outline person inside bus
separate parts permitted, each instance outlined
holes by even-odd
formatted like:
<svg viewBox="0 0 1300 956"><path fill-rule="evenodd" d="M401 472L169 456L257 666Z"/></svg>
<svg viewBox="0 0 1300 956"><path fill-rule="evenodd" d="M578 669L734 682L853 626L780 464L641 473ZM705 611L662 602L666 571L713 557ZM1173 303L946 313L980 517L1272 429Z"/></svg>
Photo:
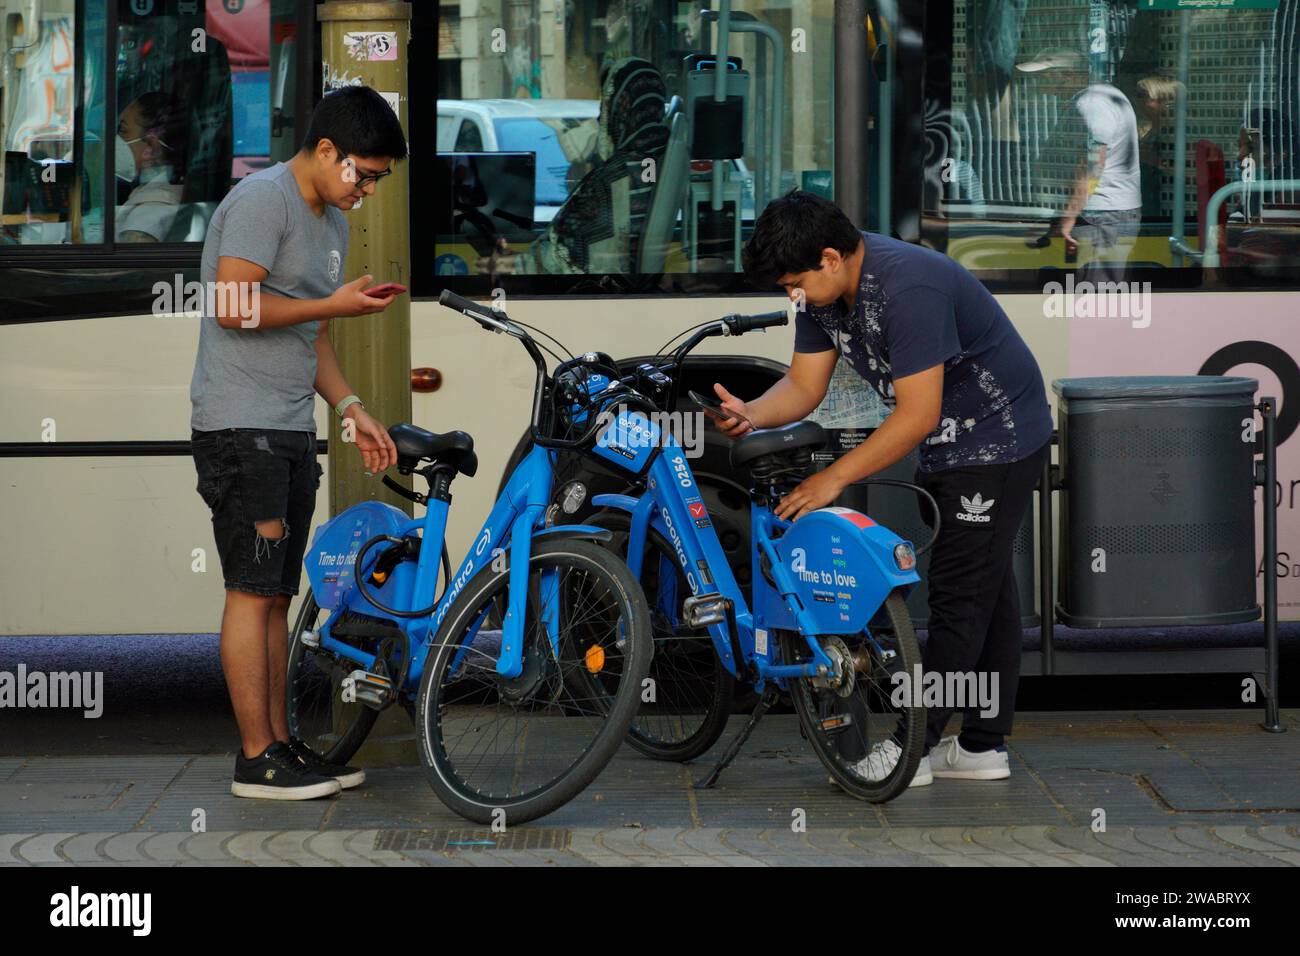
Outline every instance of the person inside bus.
<svg viewBox="0 0 1300 956"><path fill-rule="evenodd" d="M1170 132L1166 125L1170 119L1183 86L1178 80L1160 75L1150 75L1140 79L1136 84L1138 96L1134 102L1138 119L1139 159L1142 200L1142 215L1150 220L1164 215L1161 198L1161 189L1164 174L1173 174L1173 159L1161 157L1160 151L1165 134Z"/></svg>
<svg viewBox="0 0 1300 956"><path fill-rule="evenodd" d="M115 141L115 170L118 181L129 189L124 202L116 209L115 228L117 241L126 242L158 242L166 238L179 212L183 191L185 118L181 110L162 93L148 92L131 101L121 113Z"/></svg>
<svg viewBox="0 0 1300 956"><path fill-rule="evenodd" d="M1011 731L1023 645L1018 592L1012 562L1014 542L1050 447L1052 425L1042 374L1031 351L996 300L975 277L943 253L858 229L832 202L798 189L770 203L760 216L743 256L746 274L758 289L779 284L796 304L794 353L785 377L758 397L743 401L716 383L723 408L744 417L725 420L718 427L733 439L754 428L771 428L804 419L822 402L837 363L842 356L893 410L863 443L803 482L781 500L775 514L791 521L832 504L851 483L883 471L917 450L919 466L915 480L937 499L943 531L934 543L928 580L931 623L922 661L926 674L997 674L999 699L994 714L965 710L960 735L942 736L954 708L928 709L924 756L910 785L927 785L936 777L979 780L1002 779L1011 774L1004 739ZM890 775L902 754L897 740L880 741L856 761L857 773L873 781Z"/></svg>
<svg viewBox="0 0 1300 956"><path fill-rule="evenodd" d="M1125 95L1111 84L1089 81L1087 58L1071 49L1049 50L1015 67L1023 74L1039 76L1042 90L1070 103L1055 135L1065 146L1067 163L1073 168L1063 212L1054 220L1049 234L1063 237L1068 255L1076 253L1081 240L1089 242L1094 256L1085 269L1087 279L1098 281L1123 279L1141 223L1142 197L1136 112Z"/></svg>
<svg viewBox="0 0 1300 956"><path fill-rule="evenodd" d="M346 86L323 97L312 115L302 146L292 159L244 177L221 202L209 223L201 261L201 278L208 289L236 288L241 294L207 296L191 385L191 441L200 495L209 508L226 591L220 643L221 658L241 738L231 789L234 796L294 800L332 795L364 781L363 771L329 764L289 732L286 695L288 608L298 589L321 473L317 458L315 397L318 393L350 427L353 443L372 474L396 462L396 449L384 426L369 414L348 386L328 334L329 321L382 312L396 296L364 294L374 277L344 278L349 232L343 213L374 193L379 180L408 152L398 118L381 94L365 86Z"/></svg>
<svg viewBox="0 0 1300 956"><path fill-rule="evenodd" d="M596 145L598 161L578 184L543 233L524 250L513 251L501 241L493 254L478 261L480 274L606 274L627 275L635 272L637 248L655 188L655 179L646 175L651 163L661 163L670 134L664 120L666 90L662 75L648 60L632 57L611 63L604 75Z"/></svg>
<svg viewBox="0 0 1300 956"><path fill-rule="evenodd" d="M1264 107L1254 107L1248 111L1238 134L1236 165L1229 178L1236 181L1255 182L1296 178L1295 161L1296 152L1295 123L1281 116L1276 109ZM1252 189L1239 195L1233 218L1259 221L1261 217L1262 204L1266 202L1286 202L1286 193L1270 194L1262 189Z"/></svg>

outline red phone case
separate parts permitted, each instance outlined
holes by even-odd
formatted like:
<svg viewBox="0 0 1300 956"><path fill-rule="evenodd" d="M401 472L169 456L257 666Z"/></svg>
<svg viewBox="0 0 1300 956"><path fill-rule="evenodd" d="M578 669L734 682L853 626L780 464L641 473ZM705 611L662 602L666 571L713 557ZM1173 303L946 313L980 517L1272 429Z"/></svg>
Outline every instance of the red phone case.
<svg viewBox="0 0 1300 956"><path fill-rule="evenodd" d="M385 297L391 293L403 293L407 291L406 287L398 283L385 283L380 285L363 290L363 294L373 297L380 298Z"/></svg>

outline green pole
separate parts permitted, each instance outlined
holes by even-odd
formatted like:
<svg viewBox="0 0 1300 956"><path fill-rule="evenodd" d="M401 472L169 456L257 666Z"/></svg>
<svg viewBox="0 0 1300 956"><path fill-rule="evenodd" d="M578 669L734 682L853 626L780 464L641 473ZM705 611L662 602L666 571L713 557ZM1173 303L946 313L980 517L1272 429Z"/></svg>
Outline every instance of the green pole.
<svg viewBox="0 0 1300 956"><path fill-rule="evenodd" d="M412 6L408 2L334 2L318 6L325 93L342 85L366 85L380 92L394 107L409 141L407 51ZM347 381L375 418L387 426L411 420L410 296L402 294L382 314L336 319L330 323L330 335ZM359 209L346 214L350 229L349 251L344 272L345 282L372 273L375 283L398 282L410 286L409 206L409 160L393 164L393 173L381 181ZM361 456L343 442L339 419L331 414L329 442L329 500L331 516L363 500L384 500L412 515L412 504L390 492L374 477L366 477Z"/></svg>

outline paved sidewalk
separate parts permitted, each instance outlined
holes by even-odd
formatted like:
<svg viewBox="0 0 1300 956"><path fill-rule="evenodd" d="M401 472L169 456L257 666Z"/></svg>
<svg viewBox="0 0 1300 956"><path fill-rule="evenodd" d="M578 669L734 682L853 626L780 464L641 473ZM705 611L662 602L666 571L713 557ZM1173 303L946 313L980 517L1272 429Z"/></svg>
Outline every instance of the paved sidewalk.
<svg viewBox="0 0 1300 956"><path fill-rule="evenodd" d="M437 802L418 766L371 768L367 785L330 800L290 803L237 800L228 793L233 755L0 757L0 868L33 865L727 865L822 864L861 865L1300 866L1300 711L1283 711L1287 734L1260 731L1257 710L1021 714L1011 744L1012 778L993 782L938 781L878 807L853 800L830 786L790 715L767 718L715 790L695 791L690 784L709 767L707 760L686 766L649 761L624 747L598 780L569 804L544 819L497 834L469 825Z"/></svg>

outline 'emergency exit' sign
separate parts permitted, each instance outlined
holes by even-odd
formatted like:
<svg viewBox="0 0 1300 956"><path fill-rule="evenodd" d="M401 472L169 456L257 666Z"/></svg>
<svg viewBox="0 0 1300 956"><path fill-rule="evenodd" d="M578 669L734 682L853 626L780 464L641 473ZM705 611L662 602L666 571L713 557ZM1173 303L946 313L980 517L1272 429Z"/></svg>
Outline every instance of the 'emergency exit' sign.
<svg viewBox="0 0 1300 956"><path fill-rule="evenodd" d="M1139 10L1186 10L1209 9L1278 9L1279 0L1140 0Z"/></svg>

